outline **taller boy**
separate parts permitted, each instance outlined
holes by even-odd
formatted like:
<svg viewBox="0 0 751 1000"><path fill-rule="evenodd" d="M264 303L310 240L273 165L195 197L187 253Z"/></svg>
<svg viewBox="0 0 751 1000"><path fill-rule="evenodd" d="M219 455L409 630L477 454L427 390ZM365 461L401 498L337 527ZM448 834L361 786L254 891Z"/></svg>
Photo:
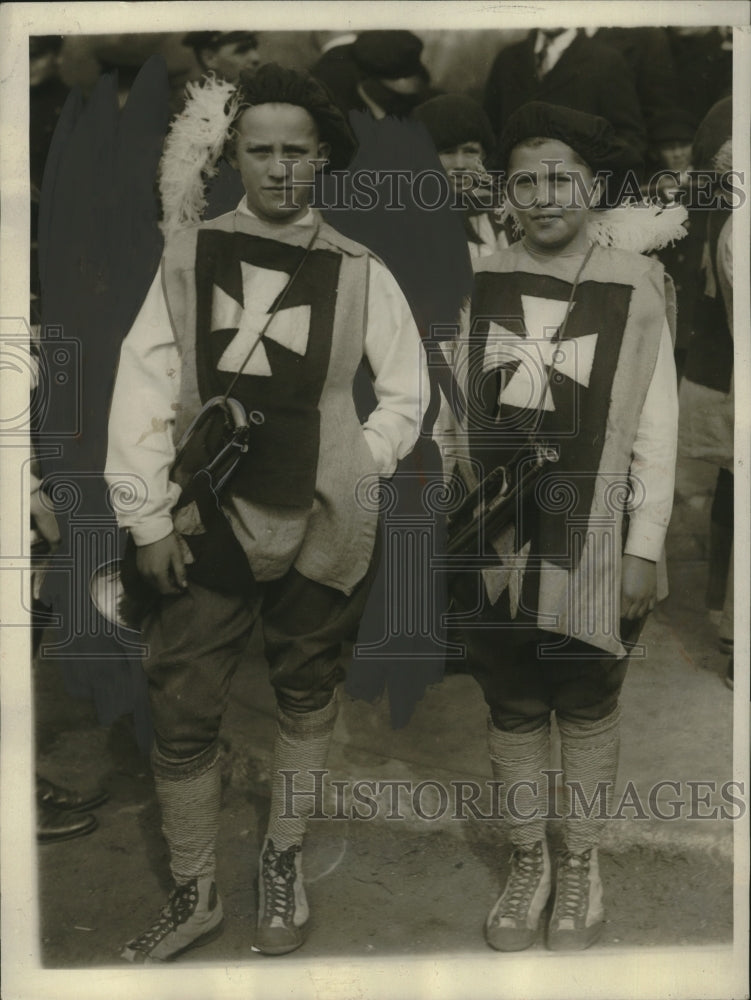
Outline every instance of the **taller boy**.
<svg viewBox="0 0 751 1000"><path fill-rule="evenodd" d="M246 194L234 213L180 230L168 241L160 270L122 349L110 420L107 474L120 522L136 541L138 570L163 596L143 627L155 739L152 762L176 887L156 923L126 946L124 957L138 962L170 959L216 932L223 917L215 885L215 849L220 803L218 736L231 678L259 615L278 709L269 827L261 851L256 949L273 955L293 950L304 942L308 916L300 863L307 797L297 795L295 818L286 816L281 771L295 771L295 791L313 787L310 770L324 768L337 711L335 691L372 582L377 514L357 502L357 484L363 477L389 476L416 441L427 400L424 351L406 301L392 276L366 249L339 235L309 205L314 176L324 160L346 163L354 144L345 121L318 82L269 64L251 78L241 78L230 123L229 154L242 179ZM251 589L233 593L199 584L186 561L185 539L173 529L172 513L181 490L170 478L177 439L208 399L226 392L240 371L231 391L247 408L264 414L222 505L253 574ZM356 417L352 395L353 377L364 356L373 372L378 405L362 427ZM141 486L135 503L118 502L117 484L125 477ZM180 531L197 530L183 511Z"/></svg>

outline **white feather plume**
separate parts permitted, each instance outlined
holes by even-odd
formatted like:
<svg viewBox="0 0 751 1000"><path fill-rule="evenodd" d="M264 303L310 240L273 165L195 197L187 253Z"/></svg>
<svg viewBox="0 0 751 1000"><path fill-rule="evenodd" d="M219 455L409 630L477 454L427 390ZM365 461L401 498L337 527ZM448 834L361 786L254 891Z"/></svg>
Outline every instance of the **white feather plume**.
<svg viewBox="0 0 751 1000"><path fill-rule="evenodd" d="M188 95L184 109L174 119L166 139L160 164L159 183L163 211L162 230L167 240L177 229L199 223L206 206L205 181L217 173L216 165L228 137L230 125L240 107L240 99L235 86L210 74L201 81L186 84Z"/></svg>
<svg viewBox="0 0 751 1000"><path fill-rule="evenodd" d="M678 203L666 205L646 200L641 202L631 202L609 209L590 212L586 227L589 238L598 245L645 254L662 249L685 237L688 233L684 225L689 216L685 207ZM507 201L500 210L501 221L511 218L513 226L519 234L523 233L512 207Z"/></svg>
<svg viewBox="0 0 751 1000"><path fill-rule="evenodd" d="M599 245L644 254L663 249L688 234L684 224L689 214L683 205L676 203L665 206L658 203L645 201L626 204L610 209L592 212L587 224L588 236Z"/></svg>
<svg viewBox="0 0 751 1000"><path fill-rule="evenodd" d="M733 165L732 158L732 138L727 138L717 151L712 160L712 165L713 169L721 173L726 173L732 170Z"/></svg>

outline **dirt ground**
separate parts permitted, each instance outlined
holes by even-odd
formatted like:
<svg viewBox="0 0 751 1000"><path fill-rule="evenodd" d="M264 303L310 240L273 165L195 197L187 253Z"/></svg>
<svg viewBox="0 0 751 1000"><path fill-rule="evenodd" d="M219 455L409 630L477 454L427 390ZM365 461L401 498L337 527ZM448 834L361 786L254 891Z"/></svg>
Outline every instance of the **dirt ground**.
<svg viewBox="0 0 751 1000"><path fill-rule="evenodd" d="M313 924L305 949L287 959L435 954L450 950L486 954L482 933L483 920L504 882L508 850L496 822L468 822L461 838L437 831L417 835L394 824L323 821L311 822L305 860ZM79 718L77 727L61 733L46 747L47 773L52 773L53 759L70 761L69 780L81 789L103 776L112 799L97 811L100 828L88 837L39 847L42 962L57 969L116 964L121 944L151 924L169 888L169 869L148 762L137 750L129 722L123 719L107 733ZM600 946L622 948L729 943L732 939L732 867L728 862L692 851L690 855L640 847L617 854L602 853L601 866L607 905L607 922ZM229 784L224 787L220 837L218 878L226 914L224 935L180 961L270 961L251 950L256 915L255 866L269 801ZM111 769L102 776L101 762L108 761Z"/></svg>
<svg viewBox="0 0 751 1000"><path fill-rule="evenodd" d="M44 664L35 670L38 769L50 778L83 791L101 782L110 790L110 801L98 810L99 828L89 837L38 847L41 957L45 967L84 968L118 964L121 946L152 923L169 890L168 862L148 759L137 747L132 719L125 716L107 729L99 725L93 705L68 696L58 667ZM306 947L283 961L298 962L327 956L350 959L457 952L486 957L490 953L482 937L483 922L505 879L508 850L497 822L468 821L458 835L437 827L331 820L311 822L305 849L306 878L313 924ZM722 683L728 659L718 652L715 632L704 610L707 517L713 479L704 471L704 482L685 485L671 525L672 549L680 561L670 566L672 594L655 615L655 636L674 637L658 648L677 650L667 672L654 662L655 678L645 697L652 699L642 720L656 745L644 745L647 756L663 752L669 765L695 767L697 777L712 776L679 758L693 753L703 765L710 756L719 776L730 768L730 694ZM728 851L714 850L710 836L703 847L668 840L624 845L600 853L608 923L598 948L621 950L674 946L728 945L732 940L733 869ZM251 951L256 915L255 870L269 805L265 782L248 780L247 768L232 766L232 751L225 760L218 879L226 916L224 934L180 962L275 962ZM406 727L407 739L423 740L448 720L445 692L439 692L420 725ZM662 739L691 706L692 732L680 731L683 743ZM638 772L644 762L634 750L642 731L627 734L630 766ZM248 725L242 698L258 699L256 687L241 693L233 726ZM451 734L455 747L467 742L467 730ZM356 734L360 743L373 739L367 728ZM393 738L391 756L408 745ZM356 770L358 754L348 757Z"/></svg>

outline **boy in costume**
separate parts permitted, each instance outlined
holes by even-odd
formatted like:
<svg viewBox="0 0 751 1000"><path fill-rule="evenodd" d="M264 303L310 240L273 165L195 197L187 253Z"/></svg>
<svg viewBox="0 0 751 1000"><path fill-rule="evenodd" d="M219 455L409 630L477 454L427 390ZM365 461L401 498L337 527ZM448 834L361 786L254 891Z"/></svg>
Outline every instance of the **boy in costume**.
<svg viewBox="0 0 751 1000"><path fill-rule="evenodd" d="M459 205L466 204L463 220L469 252L472 258L487 256L499 249L507 247L509 242L503 227L497 219L493 204L494 193L485 166L495 146L495 139L490 122L479 103L464 95L445 94L434 97L417 107L411 117L423 123L435 145L440 161L452 184L453 192Z"/></svg>
<svg viewBox="0 0 751 1000"><path fill-rule="evenodd" d="M272 64L232 85L211 80L193 92L166 145L161 181L167 240L161 267L122 349L110 419L107 475L120 524L132 534L139 573L162 595L142 625L155 738L152 760L175 888L156 923L126 946L123 956L134 962L167 960L214 935L223 921L215 881L215 849L220 803L218 734L232 676L259 615L278 709L270 819L259 862L258 925L254 948L269 955L292 951L305 941L309 915L302 879L301 844L313 796L296 796L294 817L285 813L283 771L294 772L294 791L313 790L312 770L324 768L337 712L336 693L374 574L377 513L357 501L358 482L389 476L415 443L427 401L424 352L405 298L390 273L361 246L340 235L308 207L315 175L324 162L346 164L354 145L347 124L322 87L311 78ZM253 415L245 454L222 496L221 510L231 526L220 552L199 548L207 529L203 510L179 505L180 487L169 479L177 441L207 400L230 392ZM204 203L203 175L212 169L225 143L246 191L235 212L196 225ZM372 368L377 405L362 427L355 414L351 383L363 356ZM239 574L235 591L220 577ZM134 491L128 499L117 484L125 481Z"/></svg>
<svg viewBox="0 0 751 1000"><path fill-rule="evenodd" d="M475 277L470 320L455 350L457 380L464 386L467 411L458 446L460 475L468 489L498 466L506 465L531 436L554 453L531 494L521 500L510 525L481 537L474 551L481 568L455 573L451 590L471 673L480 683L489 706L488 735L493 774L508 793L506 814L513 851L507 885L486 920L486 939L493 948L506 952L532 946L552 889L551 863L546 839L551 717L554 711L560 736L564 782L592 800L598 789L611 789L617 773L620 689L626 673L626 657L658 595L658 569L672 504L677 428L676 384L662 265L638 253L616 249L620 219L625 241L638 250L635 237L657 244L679 236L684 210L672 215L638 205L598 213L586 207L597 203L600 170L622 168L628 154L603 118L534 101L511 117L501 140L498 165L506 171L508 202L523 239L497 254L474 261ZM553 950L586 948L596 940L604 921L597 853L604 822L597 805L588 816L573 799L564 823L565 848L557 863L554 899L546 945Z"/></svg>

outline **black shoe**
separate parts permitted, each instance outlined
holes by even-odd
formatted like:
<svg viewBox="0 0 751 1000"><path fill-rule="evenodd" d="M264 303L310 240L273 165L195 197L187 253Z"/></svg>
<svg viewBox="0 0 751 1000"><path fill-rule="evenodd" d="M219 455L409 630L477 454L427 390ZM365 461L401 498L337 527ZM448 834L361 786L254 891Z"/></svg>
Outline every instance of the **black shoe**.
<svg viewBox="0 0 751 1000"><path fill-rule="evenodd" d="M36 785L37 801L39 805L45 804L50 805L63 812L73 812L84 811L95 808L105 803L109 798L108 792L101 790L92 793L87 796L54 784L42 776L36 775Z"/></svg>
<svg viewBox="0 0 751 1000"><path fill-rule="evenodd" d="M98 825L95 817L88 814L66 812L59 809L47 801L40 800L37 804L37 840L41 843L47 843L71 839L86 835L96 829Z"/></svg>

